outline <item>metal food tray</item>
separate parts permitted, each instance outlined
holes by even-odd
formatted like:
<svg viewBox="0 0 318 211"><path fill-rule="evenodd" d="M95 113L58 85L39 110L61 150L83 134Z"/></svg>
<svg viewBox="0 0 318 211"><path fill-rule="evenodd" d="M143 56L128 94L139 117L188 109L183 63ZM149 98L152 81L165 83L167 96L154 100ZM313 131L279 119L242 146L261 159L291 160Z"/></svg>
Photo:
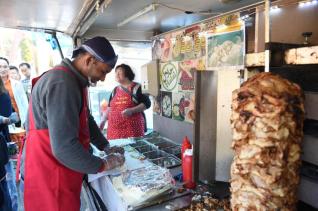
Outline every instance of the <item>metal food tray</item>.
<svg viewBox="0 0 318 211"><path fill-rule="evenodd" d="M155 144L159 149L170 148L172 147L176 147L177 145L173 143L166 141L164 142L162 142Z"/></svg>
<svg viewBox="0 0 318 211"><path fill-rule="evenodd" d="M141 140L135 141L137 142L129 145L134 148L136 150L143 155L153 163L162 167L169 168L170 168L181 165L181 159L180 161L181 153L181 146L163 137L155 137L151 138L146 138Z"/></svg>
<svg viewBox="0 0 318 211"><path fill-rule="evenodd" d="M129 145L132 147L136 148L137 147L146 146L149 144L147 142L143 141L137 141L134 143Z"/></svg>
<svg viewBox="0 0 318 211"><path fill-rule="evenodd" d="M143 155L147 158L151 160L154 159L165 157L169 156L168 154L160 150L153 150L155 151L151 151L143 153Z"/></svg>
<svg viewBox="0 0 318 211"><path fill-rule="evenodd" d="M156 150L156 148L150 145L145 145L143 146L135 147L136 150L143 154L143 153L152 151Z"/></svg>
<svg viewBox="0 0 318 211"><path fill-rule="evenodd" d="M155 137L157 138L152 138L146 139L146 141L152 144L156 144L161 143L167 141L159 137Z"/></svg>
<svg viewBox="0 0 318 211"><path fill-rule="evenodd" d="M155 159L150 159L150 161L157 165L162 166L160 167L170 168L175 167L181 165L181 161L178 159L172 156L167 156L169 157L163 157Z"/></svg>
<svg viewBox="0 0 318 211"><path fill-rule="evenodd" d="M176 146L174 147L164 148L160 150L166 151L165 152L173 155L180 159L181 159L181 148L180 146Z"/></svg>

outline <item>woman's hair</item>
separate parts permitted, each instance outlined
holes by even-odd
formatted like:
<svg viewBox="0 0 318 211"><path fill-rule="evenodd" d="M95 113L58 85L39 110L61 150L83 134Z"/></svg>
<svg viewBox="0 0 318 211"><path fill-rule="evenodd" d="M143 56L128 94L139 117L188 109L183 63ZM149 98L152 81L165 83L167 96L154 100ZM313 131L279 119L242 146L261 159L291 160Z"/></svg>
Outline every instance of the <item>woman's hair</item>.
<svg viewBox="0 0 318 211"><path fill-rule="evenodd" d="M0 60L2 60L6 61L6 62L9 66L9 62L7 58L1 57L0 56Z"/></svg>
<svg viewBox="0 0 318 211"><path fill-rule="evenodd" d="M121 64L117 66L116 66L115 70L116 72L118 68L121 68L123 70L125 77L126 77L131 81L133 81L135 77L135 75L130 66L125 64Z"/></svg>
<svg viewBox="0 0 318 211"><path fill-rule="evenodd" d="M1 78L0 79L0 95L4 94L2 93L7 93L7 90L6 90L3 82Z"/></svg>

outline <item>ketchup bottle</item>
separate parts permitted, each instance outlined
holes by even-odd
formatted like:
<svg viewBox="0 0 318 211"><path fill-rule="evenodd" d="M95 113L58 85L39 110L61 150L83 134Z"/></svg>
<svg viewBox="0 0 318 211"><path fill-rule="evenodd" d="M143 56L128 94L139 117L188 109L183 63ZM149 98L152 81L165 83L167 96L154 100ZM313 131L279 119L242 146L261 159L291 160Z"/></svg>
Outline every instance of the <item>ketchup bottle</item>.
<svg viewBox="0 0 318 211"><path fill-rule="evenodd" d="M185 136L182 143L181 152L181 158L183 162L183 157L184 157L183 155L186 149L191 149L192 147L192 146L187 136Z"/></svg>
<svg viewBox="0 0 318 211"><path fill-rule="evenodd" d="M193 153L192 149L186 149L183 155L182 169L183 177L184 186L189 189L191 189L195 188L195 184L192 177L192 158Z"/></svg>

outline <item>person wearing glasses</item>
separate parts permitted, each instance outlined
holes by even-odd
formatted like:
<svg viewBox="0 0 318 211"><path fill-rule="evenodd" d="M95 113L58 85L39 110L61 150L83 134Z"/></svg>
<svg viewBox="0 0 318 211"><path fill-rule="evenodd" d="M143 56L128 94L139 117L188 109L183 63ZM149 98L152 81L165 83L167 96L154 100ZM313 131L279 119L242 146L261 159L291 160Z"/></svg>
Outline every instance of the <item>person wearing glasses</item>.
<svg viewBox="0 0 318 211"><path fill-rule="evenodd" d="M10 72L8 59L4 58L5 57L0 57L0 75L3 82L7 91L8 91L14 111L17 112L20 118L21 122L21 124L22 128L24 124L26 119L28 106L28 100L26 95L22 84L20 81L10 78L9 72Z"/></svg>
<svg viewBox="0 0 318 211"><path fill-rule="evenodd" d="M95 37L86 41L78 48L73 51L73 60L63 59L61 63L32 81L32 88L27 125L27 138L23 149L21 171L21 177L24 182L24 203L25 211L39 210L52 211L58 211L80 210L80 194L84 174L93 174L114 168L124 163L124 156L119 153L110 154L105 159L92 155L88 149L90 142L102 151L106 148L108 143L89 113L87 98L87 90L88 86L100 80L104 81L106 76L114 67L117 61L117 57L110 42L105 37Z"/></svg>

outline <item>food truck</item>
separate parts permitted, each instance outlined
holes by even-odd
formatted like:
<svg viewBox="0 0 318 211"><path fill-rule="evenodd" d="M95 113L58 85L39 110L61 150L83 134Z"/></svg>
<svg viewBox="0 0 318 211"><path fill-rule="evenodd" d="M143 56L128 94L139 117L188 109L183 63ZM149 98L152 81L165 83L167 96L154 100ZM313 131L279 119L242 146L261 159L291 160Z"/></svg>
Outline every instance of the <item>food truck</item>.
<svg viewBox="0 0 318 211"><path fill-rule="evenodd" d="M123 167L97 174L88 175L88 182L83 185L82 198L89 210L278 210L318 210L318 137L317 133L318 115L316 105L318 101L318 4L316 0L284 0L270 1L246 0L149 1L109 0L85 0L69 1L25 0L0 3L2 14L0 26L25 30L43 31L52 35L61 49L55 33L63 33L71 37L75 47L93 36L103 36L124 49L133 46L142 53L144 48L150 49L151 57L136 70L144 94L151 96L152 106L150 114L152 121L151 129L144 136L110 141L111 146L124 147L126 161ZM96 120L100 118L99 106L102 100L107 99L110 93L101 93L91 88L90 104ZM189 187L185 181L184 160L187 156L191 157L191 180L196 186ZM185 137L189 138L191 151L188 155L182 149ZM105 156L104 152L94 149L96 156ZM60 49L61 58L65 56Z"/></svg>

